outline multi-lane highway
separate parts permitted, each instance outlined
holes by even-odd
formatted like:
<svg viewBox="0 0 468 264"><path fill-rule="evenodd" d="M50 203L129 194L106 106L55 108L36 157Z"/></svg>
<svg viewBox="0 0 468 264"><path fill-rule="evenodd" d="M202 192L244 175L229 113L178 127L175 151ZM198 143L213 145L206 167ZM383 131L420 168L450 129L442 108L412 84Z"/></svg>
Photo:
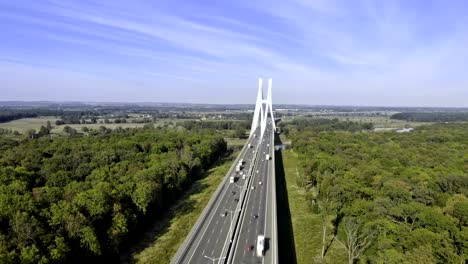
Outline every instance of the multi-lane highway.
<svg viewBox="0 0 468 264"><path fill-rule="evenodd" d="M276 220L276 215L271 208L272 199L276 199L274 192L274 183L270 179L273 160L266 160L266 154L273 155L273 131L269 120L262 140L260 137L260 127L249 139L218 189L174 258L171 263L277 263L272 258L272 251L267 249L265 257L257 257L256 252L257 235L266 235L267 240L276 235L276 228L273 220ZM234 168L242 158L243 162L242 174L246 174L245 180ZM229 180L231 176L235 176L236 180L233 184Z"/></svg>
<svg viewBox="0 0 468 264"><path fill-rule="evenodd" d="M256 251L257 239L258 235L265 235L267 220L267 194L271 191L269 182L271 173L271 165L272 161L265 158L267 153L270 157L272 154L271 138L272 140L271 126L267 126L267 129L260 144L258 156L257 158L249 192L243 215L238 233L238 240L233 250L233 254L232 263L261 263L265 260L257 256ZM269 260L264 263L271 263Z"/></svg>

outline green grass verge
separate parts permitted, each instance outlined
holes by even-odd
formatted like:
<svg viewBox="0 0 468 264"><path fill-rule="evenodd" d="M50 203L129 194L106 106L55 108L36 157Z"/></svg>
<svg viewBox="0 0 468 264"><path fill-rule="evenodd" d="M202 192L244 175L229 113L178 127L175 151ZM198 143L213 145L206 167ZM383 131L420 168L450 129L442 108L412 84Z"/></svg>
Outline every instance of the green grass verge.
<svg viewBox="0 0 468 264"><path fill-rule="evenodd" d="M0 124L0 128L10 129L15 130L21 133L25 133L27 131L31 129L35 129L37 133L41 126L45 126L47 125L47 121L51 121L52 126L55 126L55 121L59 119L56 117L51 117L47 116L47 117L25 118L14 120L9 122L1 123Z"/></svg>
<svg viewBox="0 0 468 264"><path fill-rule="evenodd" d="M149 231L141 243L131 250L130 256L125 256L121 259L123 263L169 263L185 239L189 232L227 172L233 160L238 153L235 153L228 158L223 160L222 164L209 170L204 178L196 182L182 198L170 209L170 213L163 219L157 222L153 229Z"/></svg>
<svg viewBox="0 0 468 264"><path fill-rule="evenodd" d="M243 147L243 144L244 146L247 140L247 139L232 138L226 137L224 138L228 145L228 146L233 147L237 146L238 147Z"/></svg>
<svg viewBox="0 0 468 264"><path fill-rule="evenodd" d="M297 185L296 180L298 169L298 160L296 154L290 150L286 150L282 152L288 195L289 204L295 244L296 258L298 264L314 263L320 263L318 256L320 255L322 244L320 216L312 213L307 203L305 190ZM347 263L347 259L345 251L335 242L333 242L327 252L325 258L328 263ZM330 234L328 240L331 240L332 236Z"/></svg>

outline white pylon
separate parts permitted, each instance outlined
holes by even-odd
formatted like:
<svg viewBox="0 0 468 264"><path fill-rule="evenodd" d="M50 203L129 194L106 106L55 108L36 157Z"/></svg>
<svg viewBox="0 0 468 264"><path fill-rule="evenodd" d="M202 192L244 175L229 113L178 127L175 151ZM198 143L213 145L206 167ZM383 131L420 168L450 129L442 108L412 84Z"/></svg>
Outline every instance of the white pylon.
<svg viewBox="0 0 468 264"><path fill-rule="evenodd" d="M276 130L275 122L272 106L272 95L271 91L272 87L272 80L270 77L268 84L268 89L267 98L263 100L263 88L262 86L263 82L262 78L259 78L259 86L258 90L256 103L251 129L250 136L252 136L258 127L260 122L260 138L262 138L267 124L268 115L269 113L272 121L273 130Z"/></svg>

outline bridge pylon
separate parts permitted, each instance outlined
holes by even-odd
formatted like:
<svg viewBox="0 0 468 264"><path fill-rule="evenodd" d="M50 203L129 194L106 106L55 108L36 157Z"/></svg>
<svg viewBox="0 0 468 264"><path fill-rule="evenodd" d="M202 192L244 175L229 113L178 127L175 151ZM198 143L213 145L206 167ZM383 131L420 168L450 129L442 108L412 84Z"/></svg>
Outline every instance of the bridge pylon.
<svg viewBox="0 0 468 264"><path fill-rule="evenodd" d="M262 138L266 128L268 116L269 114L272 121L272 125L274 130L276 130L276 126L274 120L274 116L272 106L272 81L271 77L268 81L267 99L263 98L263 82L262 78L259 78L259 81L257 97L251 129L250 136L252 136L260 124L260 138Z"/></svg>

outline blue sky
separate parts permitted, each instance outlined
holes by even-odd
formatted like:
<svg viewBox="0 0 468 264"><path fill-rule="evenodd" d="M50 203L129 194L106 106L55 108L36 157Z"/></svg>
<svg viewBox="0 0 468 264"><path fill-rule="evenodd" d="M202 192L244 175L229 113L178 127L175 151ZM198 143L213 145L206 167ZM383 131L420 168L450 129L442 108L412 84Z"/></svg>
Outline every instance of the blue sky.
<svg viewBox="0 0 468 264"><path fill-rule="evenodd" d="M273 103L346 105L421 106L468 106L468 1L384 1L356 0L351 1L313 0L248 0L226 1L222 0L160 1L141 0L127 1L49 0L31 1L18 0L12 1L0 0L0 101L11 100L122 101L213 103L255 103L258 77L273 77Z"/></svg>

